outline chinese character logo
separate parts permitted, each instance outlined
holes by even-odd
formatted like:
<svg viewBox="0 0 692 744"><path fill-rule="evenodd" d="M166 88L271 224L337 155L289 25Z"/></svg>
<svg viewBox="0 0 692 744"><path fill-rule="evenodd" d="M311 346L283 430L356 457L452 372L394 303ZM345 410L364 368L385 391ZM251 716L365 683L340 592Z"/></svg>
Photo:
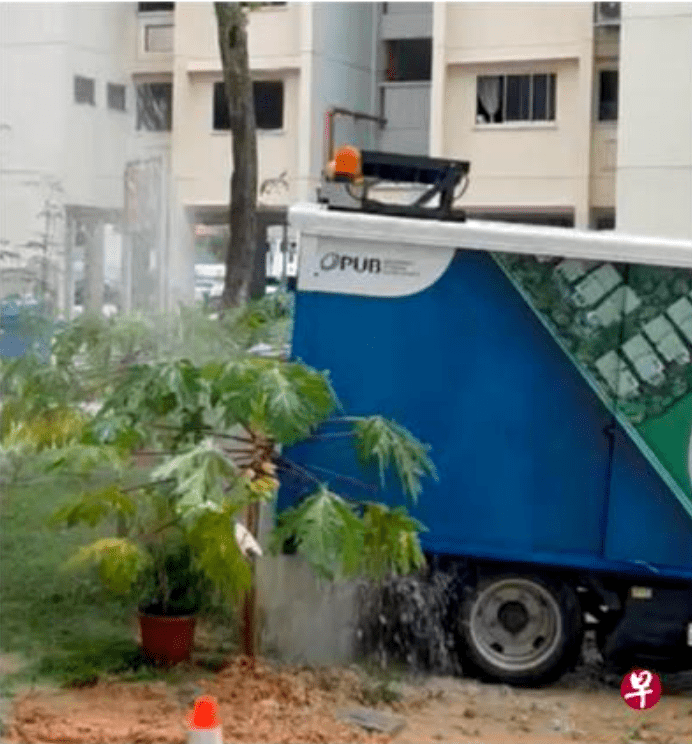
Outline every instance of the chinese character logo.
<svg viewBox="0 0 692 744"><path fill-rule="evenodd" d="M658 675L647 670L635 669L626 675L623 680L621 686L621 695L623 699L632 709L639 710L649 709L658 703L661 697L661 684Z"/></svg>

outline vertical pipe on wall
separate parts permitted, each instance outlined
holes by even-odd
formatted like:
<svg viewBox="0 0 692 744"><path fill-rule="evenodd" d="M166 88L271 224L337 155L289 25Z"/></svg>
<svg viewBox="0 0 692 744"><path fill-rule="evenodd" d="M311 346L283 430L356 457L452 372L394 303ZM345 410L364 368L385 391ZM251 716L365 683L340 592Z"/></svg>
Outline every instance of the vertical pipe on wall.
<svg viewBox="0 0 692 744"><path fill-rule="evenodd" d="M382 116L383 112L380 109L379 82L379 42L380 36L379 31L380 9L380 3L372 2L372 38L371 61L371 112L373 116ZM370 144L372 149L377 149L378 134L380 125L376 124L374 130L374 135Z"/></svg>
<svg viewBox="0 0 692 744"><path fill-rule="evenodd" d="M429 130L429 154L434 157L444 157L443 129L444 119L445 88L447 71L446 63L446 23L447 5L443 2L433 2L432 59Z"/></svg>
<svg viewBox="0 0 692 744"><path fill-rule="evenodd" d="M585 32L581 45L578 72L579 77L577 110L579 119L577 138L579 144L574 150L576 176L575 180L574 207L574 226L580 228L589 228L589 218L591 165L591 152L593 132L594 36L594 27L591 7L582 7L582 20ZM560 86L558 77L556 96L557 123L560 124Z"/></svg>

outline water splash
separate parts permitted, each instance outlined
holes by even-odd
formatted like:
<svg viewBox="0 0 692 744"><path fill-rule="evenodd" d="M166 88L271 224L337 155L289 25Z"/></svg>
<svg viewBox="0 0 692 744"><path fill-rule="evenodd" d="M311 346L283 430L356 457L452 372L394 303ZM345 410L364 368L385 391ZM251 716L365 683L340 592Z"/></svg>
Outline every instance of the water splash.
<svg viewBox="0 0 692 744"><path fill-rule="evenodd" d="M461 597L462 585L458 575L439 571L429 571L421 574L404 577L391 576L378 583L362 583L358 590L359 616L358 634L361 657L375 661L383 670L402 664L413 672L432 672L438 674L459 674L461 670L454 629Z"/></svg>

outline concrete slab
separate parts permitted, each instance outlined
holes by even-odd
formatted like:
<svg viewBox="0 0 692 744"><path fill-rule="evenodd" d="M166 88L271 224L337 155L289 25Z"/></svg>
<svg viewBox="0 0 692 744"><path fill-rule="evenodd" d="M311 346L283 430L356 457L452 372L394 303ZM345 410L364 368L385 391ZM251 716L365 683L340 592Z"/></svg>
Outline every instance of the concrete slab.
<svg viewBox="0 0 692 744"><path fill-rule="evenodd" d="M401 716L369 708L353 708L347 710L337 711L336 718L345 723L358 726L368 731L374 731L393 736L400 732L406 726L406 720Z"/></svg>

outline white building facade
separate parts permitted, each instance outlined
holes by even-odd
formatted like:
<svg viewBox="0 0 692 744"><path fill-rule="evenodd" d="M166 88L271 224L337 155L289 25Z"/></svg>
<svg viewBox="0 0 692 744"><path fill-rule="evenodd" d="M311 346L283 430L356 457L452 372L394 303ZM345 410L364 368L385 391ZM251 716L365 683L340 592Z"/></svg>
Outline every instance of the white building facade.
<svg viewBox="0 0 692 744"><path fill-rule="evenodd" d="M692 3L623 3L622 19L621 91L620 100L621 115L618 137L617 170L617 227L628 233L678 238L692 238Z"/></svg>
<svg viewBox="0 0 692 744"><path fill-rule="evenodd" d="M471 161L470 185L461 202L471 216L578 226L689 235L691 195L690 5L679 3L261 3L249 13L249 43L258 133L260 231L283 221L288 204L314 198L326 156L326 115L334 107L383 119L384 124L340 114L333 118L332 141L403 153L446 157ZM166 310L193 298L192 232L209 235L226 223L232 162L213 3L9 3L0 5L0 118L2 194L0 198L0 294L36 292L36 278L22 283L21 265L37 261L58 305L70 312L76 289L83 305L99 309L117 284L118 307Z"/></svg>

